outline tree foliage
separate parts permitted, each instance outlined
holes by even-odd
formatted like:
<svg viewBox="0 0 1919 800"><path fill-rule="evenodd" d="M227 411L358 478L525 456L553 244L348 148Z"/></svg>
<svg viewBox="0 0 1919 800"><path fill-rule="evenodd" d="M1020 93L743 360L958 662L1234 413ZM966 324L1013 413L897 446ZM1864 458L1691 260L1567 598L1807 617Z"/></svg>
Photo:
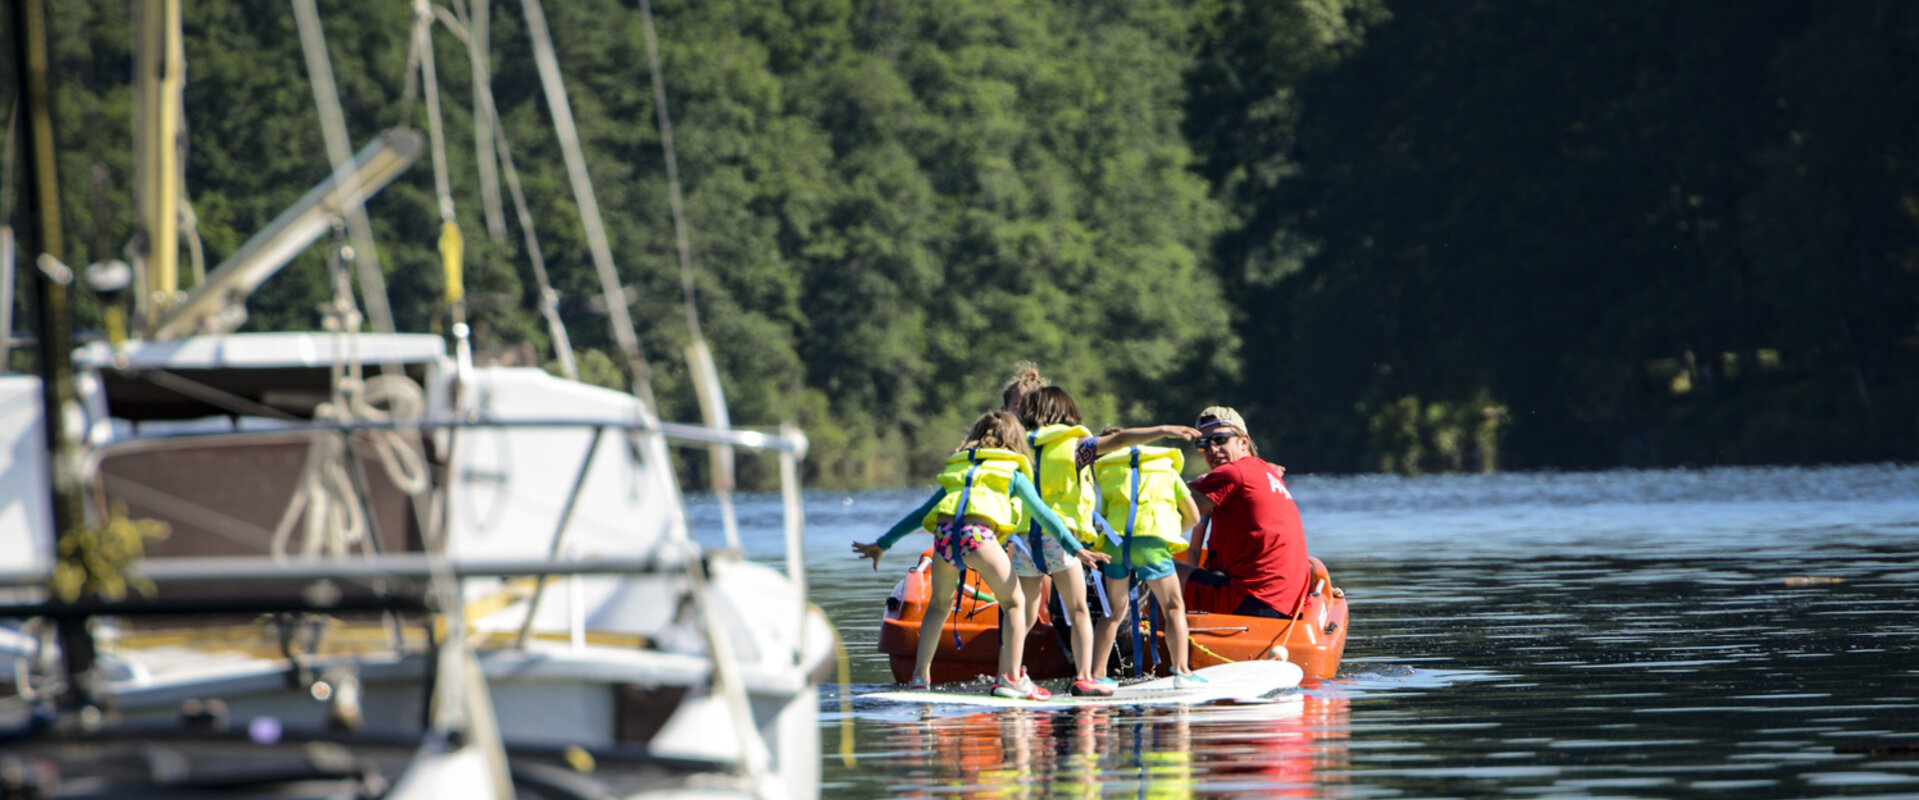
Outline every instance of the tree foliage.
<svg viewBox="0 0 1919 800"><path fill-rule="evenodd" d="M1914 3L1879 2L1840 6L1784 0L1758 2L1566 4L1491 0L1461 4L1400 3L1345 63L1295 83L1303 112L1294 149L1297 174L1234 205L1264 212L1279 225L1224 242L1220 261L1251 275L1288 275L1247 298L1270 313L1247 316L1240 333L1289 354L1283 366L1247 383L1263 414L1288 419L1292 449L1333 467L1373 467L1439 435L1500 431L1508 465L1582 467L1909 458L1919 455L1919 365L1913 151ZM1404 419L1454 418L1410 434Z"/></svg>
<svg viewBox="0 0 1919 800"><path fill-rule="evenodd" d="M1197 407L1222 401L1246 409L1268 454L1299 469L1444 469L1912 458L1919 455L1919 158L1914 157L1916 3L1893 0L1571 4L1518 0L1185 0L907 3L896 0L665 0L653 6L691 237L695 307L738 424L799 420L813 437L810 480L833 486L892 484L924 475L1024 358L1073 392L1094 425L1183 421ZM545 7L618 269L668 418L699 416L683 353L691 340L639 8L629 1L574 0ZM209 264L217 263L329 172L292 13L229 0L186 2L188 181ZM124 2L91 0L51 8L60 179L71 262L119 256L131 229L131 36ZM490 82L569 330L589 380L623 386L601 294L518 2L490 3ZM461 39L436 25L433 42L455 213L465 233L472 320L482 348L525 342L555 358L519 229L496 241L482 227L473 77ZM356 145L393 126L428 128L418 77L406 75L412 12L404 2L340 0L321 4L332 66ZM425 159L370 204L395 315L409 331L444 327L435 180ZM249 330L310 329L330 288L319 246L289 264L249 301ZM97 324L98 303L83 302L81 325Z"/></svg>

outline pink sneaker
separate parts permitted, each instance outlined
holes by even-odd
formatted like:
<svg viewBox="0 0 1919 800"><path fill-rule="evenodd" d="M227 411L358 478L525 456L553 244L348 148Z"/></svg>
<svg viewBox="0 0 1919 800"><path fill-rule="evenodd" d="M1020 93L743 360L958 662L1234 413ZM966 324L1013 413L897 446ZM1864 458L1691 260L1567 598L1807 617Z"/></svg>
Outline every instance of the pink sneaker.
<svg viewBox="0 0 1919 800"><path fill-rule="evenodd" d="M930 683L926 679L918 677L914 677L905 686L905 691L925 691L930 690Z"/></svg>
<svg viewBox="0 0 1919 800"><path fill-rule="evenodd" d="M1072 696L1113 696L1114 688L1094 679L1083 679L1075 681L1071 688Z"/></svg>

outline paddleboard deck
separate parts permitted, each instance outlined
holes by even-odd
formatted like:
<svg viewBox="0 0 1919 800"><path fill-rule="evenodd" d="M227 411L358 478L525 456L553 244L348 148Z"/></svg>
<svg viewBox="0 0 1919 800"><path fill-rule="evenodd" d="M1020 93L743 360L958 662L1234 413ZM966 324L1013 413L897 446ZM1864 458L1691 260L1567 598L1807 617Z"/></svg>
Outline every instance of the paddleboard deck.
<svg viewBox="0 0 1919 800"><path fill-rule="evenodd" d="M1208 683L1185 689L1176 688L1171 677L1120 686L1111 696L1075 696L1060 692L1047 701L1000 697L985 693L966 693L935 691L886 691L862 695L861 699L888 702L1018 708L1048 708L1094 706L1197 705L1220 703L1252 704L1275 702L1268 694L1297 687L1304 676L1300 666L1284 661L1249 661L1217 665L1196 671Z"/></svg>

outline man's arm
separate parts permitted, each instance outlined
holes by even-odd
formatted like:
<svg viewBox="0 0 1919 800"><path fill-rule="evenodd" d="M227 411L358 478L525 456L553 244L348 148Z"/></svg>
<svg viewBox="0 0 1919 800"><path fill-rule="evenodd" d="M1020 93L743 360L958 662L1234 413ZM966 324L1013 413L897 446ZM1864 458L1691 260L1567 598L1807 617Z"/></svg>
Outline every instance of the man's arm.
<svg viewBox="0 0 1919 800"><path fill-rule="evenodd" d="M1227 464L1206 473L1187 483L1187 487L1196 503L1199 515L1209 517L1213 516L1218 507L1218 500L1224 500L1231 494L1235 481L1233 464Z"/></svg>

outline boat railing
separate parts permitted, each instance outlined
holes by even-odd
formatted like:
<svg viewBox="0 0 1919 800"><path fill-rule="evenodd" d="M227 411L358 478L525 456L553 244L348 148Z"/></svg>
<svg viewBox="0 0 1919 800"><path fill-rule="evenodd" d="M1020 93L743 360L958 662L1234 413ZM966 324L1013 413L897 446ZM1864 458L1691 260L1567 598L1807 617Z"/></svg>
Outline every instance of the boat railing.
<svg viewBox="0 0 1919 800"><path fill-rule="evenodd" d="M682 423L652 423L636 420L557 416L553 417L499 419L481 418L418 418L405 420L289 421L272 426L241 429L189 430L143 433L120 442L142 439L175 439L230 436L241 433L296 432L424 431L501 428L571 428L601 429L635 433L658 432L670 443L688 447L724 444L754 450L804 456L808 447L807 439L795 428L785 428L777 432L742 428L721 429Z"/></svg>
<svg viewBox="0 0 1919 800"><path fill-rule="evenodd" d="M140 574L162 590L169 586L188 586L203 582L281 584L332 580L354 582L429 580L442 568L456 578L488 577L630 575L676 573L681 566L651 557L611 557L566 561L539 559L470 559L440 563L437 556L421 553L398 553L343 559L304 557L281 559L253 556L210 556L151 559L140 563ZM47 569L0 571L0 588L44 587L51 573ZM41 615L37 613L9 613L47 607L37 604L29 606L0 606L0 618ZM125 600L99 603L101 607L130 608L152 602L135 596ZM330 609L334 604L317 600L313 610Z"/></svg>
<svg viewBox="0 0 1919 800"><path fill-rule="evenodd" d="M797 465L808 450L808 440L797 427L788 425L776 431L741 428L715 428L690 424L557 416L553 417L479 418L419 418L396 420L332 420L296 421L268 420L268 424L236 429L185 429L174 431L144 431L134 436L111 439L94 452L98 454L159 443L213 440L238 436L289 435L348 435L356 433L393 432L431 433L483 429L575 428L592 431L596 440L608 432L632 434L658 433L669 444L689 449L723 445L775 455L779 459L789 577L803 583L804 574L799 547L804 524Z"/></svg>
<svg viewBox="0 0 1919 800"><path fill-rule="evenodd" d="M651 557L577 556L562 545L567 525L564 515L554 533L554 545L545 558L448 559L440 555L407 551L367 553L346 558L213 554L187 554L143 559L137 566L138 573L161 589L171 586L183 589L206 583L243 585L336 580L369 585L384 580L429 580L439 568L456 578L537 576L533 609L546 589L548 577L660 573L693 569L708 575L706 560L715 555L703 548L701 558L664 560ZM795 658L804 650L806 583L801 545L804 525L797 464L806 452L808 441L799 429L789 425L776 432L624 419L555 416L539 418L421 418L390 420L354 420L276 421L266 426L216 430L147 431L131 437L110 440L94 451L95 464L103 454L171 442L191 442L257 436L349 436L364 432L428 433L480 429L574 428L591 431L596 443L608 434L658 434L669 444L698 449L718 444L773 454L780 460L787 574L795 594L801 640ZM0 571L0 588L46 587L51 576L51 564L24 570ZM580 491L595 449L589 445L573 483L573 493ZM0 608L0 618L36 615L31 604L18 604L13 608ZM101 609L130 610L141 604L138 599L101 604ZM362 493L369 491L362 480L356 487Z"/></svg>

